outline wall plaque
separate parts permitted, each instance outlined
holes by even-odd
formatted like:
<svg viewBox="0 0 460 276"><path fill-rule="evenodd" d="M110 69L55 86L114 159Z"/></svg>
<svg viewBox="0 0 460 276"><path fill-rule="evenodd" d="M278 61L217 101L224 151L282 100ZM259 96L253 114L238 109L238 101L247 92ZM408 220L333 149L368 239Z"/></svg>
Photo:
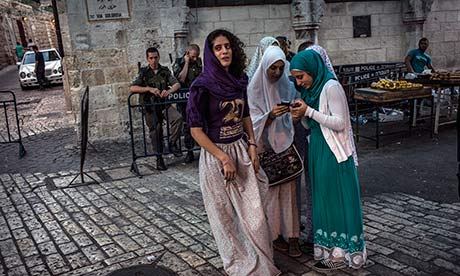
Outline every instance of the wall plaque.
<svg viewBox="0 0 460 276"><path fill-rule="evenodd" d="M369 15L367 16L353 16L353 36L354 38L361 37L370 37L371 35L371 16Z"/></svg>
<svg viewBox="0 0 460 276"><path fill-rule="evenodd" d="M88 17L90 21L96 20L119 19L125 18L129 18L128 0L86 0L88 13Z"/></svg>

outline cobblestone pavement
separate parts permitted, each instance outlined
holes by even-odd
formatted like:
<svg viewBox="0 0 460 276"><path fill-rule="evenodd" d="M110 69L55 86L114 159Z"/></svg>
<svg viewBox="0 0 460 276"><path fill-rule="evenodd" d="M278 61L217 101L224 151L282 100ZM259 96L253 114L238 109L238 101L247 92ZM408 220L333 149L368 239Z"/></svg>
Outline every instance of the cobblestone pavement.
<svg viewBox="0 0 460 276"><path fill-rule="evenodd" d="M181 275L222 275L222 266L206 217L198 184L197 163L159 173L146 163L140 165L144 178L132 177L127 166L107 169L101 168L90 172L91 176L102 183L85 186L68 186L73 176L70 172L22 174L0 174L0 204L1 208L0 225L1 275L105 275L110 271L138 263L150 263L151 257L164 254L159 264L169 268ZM443 204L402 193L392 193L363 198L365 229L369 260L365 268L358 270L343 269L333 275L460 275L460 221L460 203ZM276 261L286 275L322 275L310 269L314 262L310 255L294 259L277 253Z"/></svg>
<svg viewBox="0 0 460 276"><path fill-rule="evenodd" d="M59 87L44 92L32 90L20 92L16 89L21 108L22 128L25 134L24 143L28 154L19 160L17 145L0 145L0 275L107 275L110 271L140 263L151 263L155 257L162 256L159 265L170 268L179 275L199 275L216 276L223 275L222 266L207 220L198 183L197 162L187 165L172 157L167 158L170 169L164 172L155 171L151 158L138 160L143 179L136 177L129 171L131 151L127 142L94 143L95 149L88 147L85 170L100 183L88 185L68 185L76 175L79 167L79 155L72 118L65 111ZM361 185L366 239L369 259L365 267L359 270L344 269L328 275L460 275L460 205L457 194L455 147L456 133L453 129L444 129L434 141L427 134L416 133L410 137L398 136L385 138L381 149L375 150L372 143L359 142L360 163L359 174ZM276 253L276 261L286 276L300 275L307 276L323 275L312 270L313 260L310 254L295 259Z"/></svg>

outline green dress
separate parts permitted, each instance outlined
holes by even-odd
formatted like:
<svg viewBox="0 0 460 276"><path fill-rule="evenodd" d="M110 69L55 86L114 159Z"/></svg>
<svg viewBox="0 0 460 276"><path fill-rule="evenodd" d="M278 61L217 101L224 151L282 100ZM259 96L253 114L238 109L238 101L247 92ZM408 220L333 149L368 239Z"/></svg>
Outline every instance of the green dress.
<svg viewBox="0 0 460 276"><path fill-rule="evenodd" d="M334 260L333 256L346 259L349 266L359 268L364 264L366 256L363 229L363 225L359 183L353 157L349 157L347 161L339 163L323 137L320 126L316 121L308 118L308 123L311 128L308 156L309 170L312 192L314 244L315 250L315 259L319 260L326 259Z"/></svg>

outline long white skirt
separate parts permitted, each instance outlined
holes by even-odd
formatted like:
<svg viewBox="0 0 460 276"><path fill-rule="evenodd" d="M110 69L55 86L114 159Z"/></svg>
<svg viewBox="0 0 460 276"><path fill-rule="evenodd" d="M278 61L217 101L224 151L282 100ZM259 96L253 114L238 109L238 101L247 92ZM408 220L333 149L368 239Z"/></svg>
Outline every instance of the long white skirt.
<svg viewBox="0 0 460 276"><path fill-rule="evenodd" d="M236 166L237 174L235 181L226 182L221 171L222 165L218 159L204 149L201 150L199 165L200 182L204 203L212 231L226 272L231 276L273 276L282 274L274 265L270 234L263 206L263 197L266 193L268 179L262 170L256 175L247 151L247 146L241 139L229 144L217 144L217 146L229 155L233 160Z"/></svg>

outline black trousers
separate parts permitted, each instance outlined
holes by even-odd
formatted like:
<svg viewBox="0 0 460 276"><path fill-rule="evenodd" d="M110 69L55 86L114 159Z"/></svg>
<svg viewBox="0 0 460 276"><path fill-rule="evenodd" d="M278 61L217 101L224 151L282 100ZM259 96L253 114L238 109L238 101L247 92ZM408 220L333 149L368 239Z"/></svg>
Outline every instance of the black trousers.
<svg viewBox="0 0 460 276"><path fill-rule="evenodd" d="M187 123L186 114L186 109L187 103L178 103L177 106L182 115L183 121L183 125L184 143L187 150L191 150L194 148L195 144L195 142L191 134L190 129L190 128Z"/></svg>
<svg viewBox="0 0 460 276"><path fill-rule="evenodd" d="M167 117L170 129L170 139L168 142L175 145L180 137L180 128L182 125L182 118L178 111L174 107L170 106L163 106L159 105L149 108L145 113L145 120L147 125L149 129L149 134L151 141L153 151L155 155L160 156L163 154L164 147L163 140L163 121L166 120L166 111L167 113Z"/></svg>
<svg viewBox="0 0 460 276"><path fill-rule="evenodd" d="M46 82L45 71L37 71L36 74L37 81L41 89L45 84L46 86Z"/></svg>

